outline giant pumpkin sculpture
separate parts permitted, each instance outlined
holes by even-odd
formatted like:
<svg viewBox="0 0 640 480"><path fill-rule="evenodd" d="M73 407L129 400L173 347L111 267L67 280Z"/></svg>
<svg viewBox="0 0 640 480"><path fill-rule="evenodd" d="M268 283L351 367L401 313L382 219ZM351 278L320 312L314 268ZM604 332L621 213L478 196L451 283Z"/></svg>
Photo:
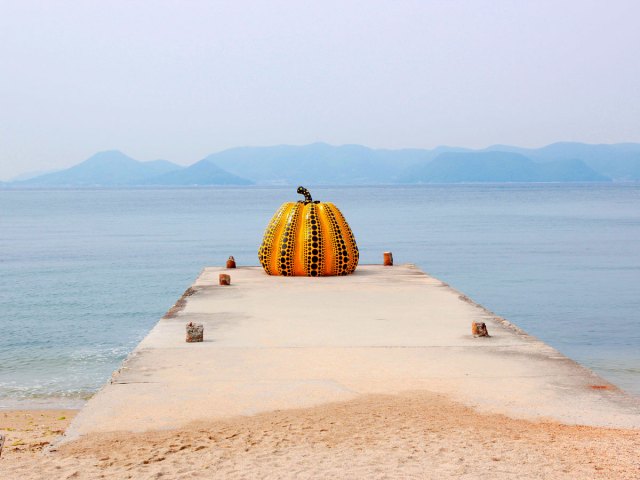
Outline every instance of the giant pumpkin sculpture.
<svg viewBox="0 0 640 480"><path fill-rule="evenodd" d="M304 195L304 200L284 203L276 212L266 229L261 247L258 254L260 262L266 272L270 275L297 276L317 276L346 275L352 273L358 264L359 254L353 233L340 211L333 203L314 201L306 188L298 186L297 193Z"/></svg>

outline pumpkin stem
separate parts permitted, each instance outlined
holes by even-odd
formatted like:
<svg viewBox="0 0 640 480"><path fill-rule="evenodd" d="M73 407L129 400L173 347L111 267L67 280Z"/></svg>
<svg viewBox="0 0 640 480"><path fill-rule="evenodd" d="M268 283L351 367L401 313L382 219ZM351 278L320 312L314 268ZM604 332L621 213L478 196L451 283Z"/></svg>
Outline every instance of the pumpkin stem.
<svg viewBox="0 0 640 480"><path fill-rule="evenodd" d="M304 202L305 204L312 203L313 201L310 193L305 187L299 186L297 189L297 193L303 195L304 195Z"/></svg>

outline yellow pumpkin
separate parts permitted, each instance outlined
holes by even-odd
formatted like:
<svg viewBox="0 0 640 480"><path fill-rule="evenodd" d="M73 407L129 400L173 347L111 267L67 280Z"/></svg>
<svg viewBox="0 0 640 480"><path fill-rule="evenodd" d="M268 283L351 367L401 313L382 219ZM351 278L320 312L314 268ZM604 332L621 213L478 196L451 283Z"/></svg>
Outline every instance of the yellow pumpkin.
<svg viewBox="0 0 640 480"><path fill-rule="evenodd" d="M297 192L306 198L302 201L284 203L276 212L266 229L258 254L260 262L266 272L270 275L297 276L319 276L346 275L352 273L358 264L359 254L355 239L349 226L340 211L333 203L314 201L306 188L298 187Z"/></svg>

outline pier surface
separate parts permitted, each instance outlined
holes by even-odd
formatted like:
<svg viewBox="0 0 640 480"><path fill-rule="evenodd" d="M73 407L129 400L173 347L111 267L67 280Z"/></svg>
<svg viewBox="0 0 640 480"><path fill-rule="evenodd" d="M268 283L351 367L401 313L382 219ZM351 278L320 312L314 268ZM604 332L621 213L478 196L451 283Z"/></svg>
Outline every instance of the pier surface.
<svg viewBox="0 0 640 480"><path fill-rule="evenodd" d="M390 267L361 266L348 277L271 277L258 267L231 269L207 267L167 315L161 319L114 375L111 381L88 402L67 431L67 440L92 432L154 430L180 427L194 421L254 414L260 412L313 406L327 402L348 400L364 394L379 393L390 394L423 390L439 393L484 412L500 413L518 418L552 420L570 424L640 428L640 405L637 398L627 395L605 380L475 303L445 284L410 265ZM185 343L185 325L190 321L204 324L204 343ZM486 322L491 338L472 338L471 322ZM218 286L218 273L231 274L231 286Z"/></svg>

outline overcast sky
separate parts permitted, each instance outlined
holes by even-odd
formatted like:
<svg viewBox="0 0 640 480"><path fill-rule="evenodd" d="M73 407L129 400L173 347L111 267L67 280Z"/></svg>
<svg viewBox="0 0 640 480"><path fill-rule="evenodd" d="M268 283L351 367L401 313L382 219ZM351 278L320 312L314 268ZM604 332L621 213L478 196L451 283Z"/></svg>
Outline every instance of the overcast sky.
<svg viewBox="0 0 640 480"><path fill-rule="evenodd" d="M118 149L140 160L163 158L188 165L210 153L234 146L312 143L318 140L335 144L354 143L388 148L450 146L482 147L497 143L537 146L562 140L602 143L640 141L640 1L493 1L260 1L50 1L0 0L0 180L30 170L43 170L70 166L101 150Z"/></svg>

